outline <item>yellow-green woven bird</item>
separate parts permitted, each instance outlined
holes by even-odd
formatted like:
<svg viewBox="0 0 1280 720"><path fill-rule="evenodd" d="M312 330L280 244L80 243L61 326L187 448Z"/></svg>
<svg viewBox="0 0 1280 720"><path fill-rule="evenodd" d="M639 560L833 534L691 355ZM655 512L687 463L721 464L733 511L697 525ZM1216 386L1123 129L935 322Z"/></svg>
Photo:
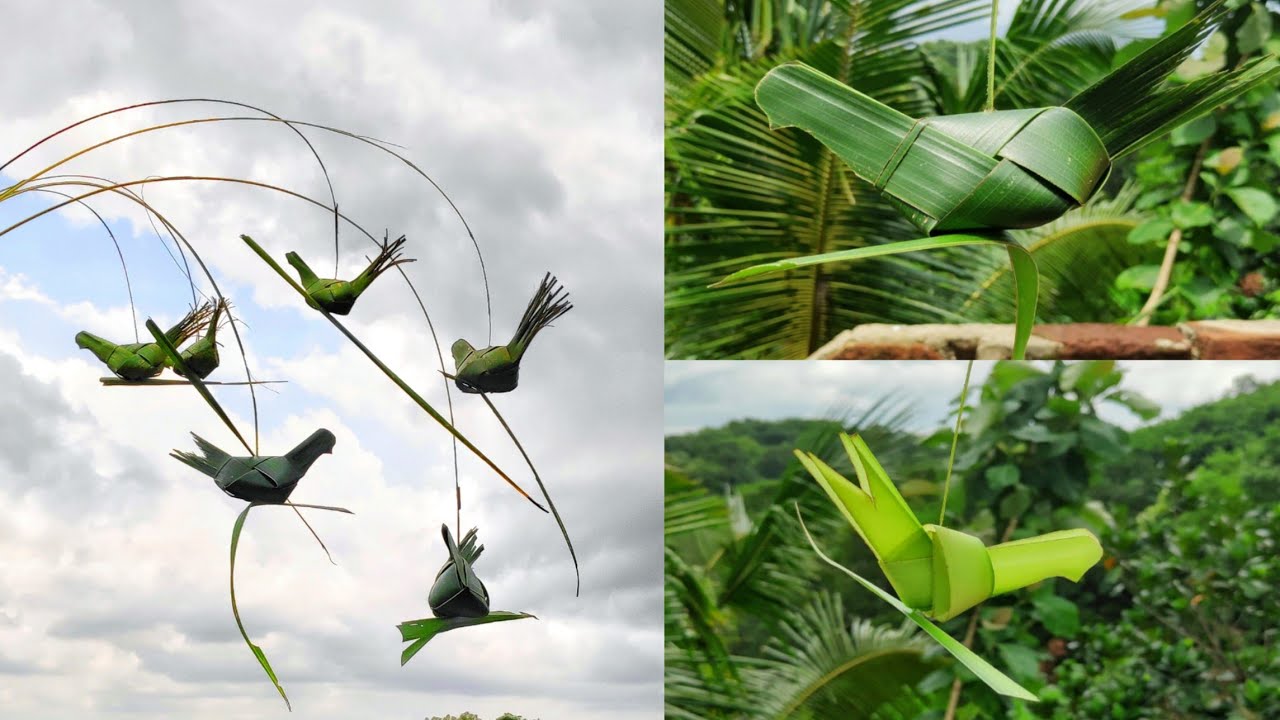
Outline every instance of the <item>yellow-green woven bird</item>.
<svg viewBox="0 0 1280 720"><path fill-rule="evenodd" d="M86 331L81 331L74 337L78 348L89 350L115 374L125 380L135 382L146 380L160 374L168 363L166 354L157 342L122 344L114 343ZM191 311L165 333L166 338L175 346L185 342L205 328L213 313L213 303L206 303Z"/></svg>
<svg viewBox="0 0 1280 720"><path fill-rule="evenodd" d="M296 252L286 253L287 262L298 272L301 284L308 295L308 303L311 307L324 310L335 315L348 315L359 296L384 272L392 267L415 261L400 258L400 251L407 238L403 235L389 243L386 236L380 246L380 251L357 277L350 281L318 277Z"/></svg>

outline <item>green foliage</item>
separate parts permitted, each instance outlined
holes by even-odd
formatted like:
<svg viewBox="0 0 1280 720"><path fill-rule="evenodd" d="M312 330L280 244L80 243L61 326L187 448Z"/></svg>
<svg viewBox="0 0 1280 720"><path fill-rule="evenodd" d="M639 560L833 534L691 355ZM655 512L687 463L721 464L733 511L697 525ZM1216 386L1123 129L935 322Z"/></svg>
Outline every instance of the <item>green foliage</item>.
<svg viewBox="0 0 1280 720"><path fill-rule="evenodd" d="M1280 716L1280 658L1273 650L1278 634L1274 619L1280 616L1280 596L1274 591L1280 568L1274 534L1280 526L1280 503L1264 503L1194 485L1170 484L1155 513L1144 513L1135 524L1120 524L1106 541L1117 559L1102 585L1102 592L1127 606L1115 617L1103 616L1083 630L1065 658L1053 671L1057 688L1036 711L1041 717L1206 718L1259 718Z"/></svg>
<svg viewBox="0 0 1280 720"><path fill-rule="evenodd" d="M1097 495L1106 502L1141 508L1155 501L1158 487L1152 480L1190 481L1198 487L1214 487L1231 494L1242 494L1264 502L1280 502L1280 485L1276 481L1280 469L1280 387L1280 383L1261 385L1247 376L1237 382L1231 393L1218 402L1190 409L1177 417L1136 430L1129 438L1130 452L1100 466L1097 471L1101 481L1097 485Z"/></svg>
<svg viewBox="0 0 1280 720"><path fill-rule="evenodd" d="M460 715L432 716L426 720L482 720L478 715L469 712L465 712ZM523 716L519 716L511 713L504 713L494 720L526 720Z"/></svg>
<svg viewBox="0 0 1280 720"><path fill-rule="evenodd" d="M1206 318L1280 318L1280 207L1275 200L1275 189L1280 183L1280 92L1269 82L1141 150L1132 171L1142 188L1136 205L1149 219L1128 237L1143 253L1136 266L1150 269L1115 281L1120 303L1128 314L1136 314L1146 299L1169 236L1175 227L1183 232L1166 299L1152 315L1152 324L1168 324ZM1270 37L1279 14L1256 2L1238 4L1216 41L1209 44L1202 60L1184 67L1182 75L1189 78L1208 68L1236 64L1265 52L1274 52L1280 43Z"/></svg>
<svg viewBox="0 0 1280 720"><path fill-rule="evenodd" d="M1280 383L1263 384L1244 378L1226 397L1127 433L1098 417L1104 403L1127 408L1148 421L1159 413L1156 404L1119 387L1123 369L1108 361L1039 366L997 363L966 418L946 524L997 541L1083 524L1099 535L1107 556L1076 585L1057 579L976 607L972 649L1041 697L1040 704L1010 703L949 661L936 659L921 680L914 669L882 679L873 673L822 686L824 691L861 700L867 686L894 688L881 716L941 719L956 678L963 683L956 718L1218 718L1240 720L1280 716L1280 660L1276 656L1280 568L1275 535L1280 529ZM836 665L831 646L856 642L858 622L891 634L899 620L885 604L818 564L786 518L795 500L820 545L847 566L878 582L882 574L836 510L792 469L747 484L756 499L745 512L745 529L729 530L731 507L720 499L721 487L709 490L674 469L668 486L684 508L696 501L708 504L707 526L668 537L666 606L668 717L746 719L779 716L765 712L765 688L787 688L787 698L817 666L796 659L822 657ZM739 421L707 435L685 435L679 451L688 460L729 436L750 437L766 454L790 446L820 448L834 423ZM939 489L952 430L945 426L926 439L884 432L890 452L881 457L889 474ZM919 518L937 518L938 493L903 493ZM971 615L965 613L944 626L954 637L964 637ZM910 669L909 654L897 656Z"/></svg>

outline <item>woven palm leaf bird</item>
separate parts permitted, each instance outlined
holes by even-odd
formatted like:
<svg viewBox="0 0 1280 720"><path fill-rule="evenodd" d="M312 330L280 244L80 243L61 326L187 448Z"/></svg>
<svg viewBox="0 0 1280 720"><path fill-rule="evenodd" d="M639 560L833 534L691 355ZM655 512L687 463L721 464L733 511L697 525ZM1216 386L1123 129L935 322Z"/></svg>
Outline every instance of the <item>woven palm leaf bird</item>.
<svg viewBox="0 0 1280 720"><path fill-rule="evenodd" d="M229 496L249 502L233 524L230 547L230 595L233 615L243 639L286 704L291 708L287 695L263 650L251 641L239 614L236 596L235 565L240 535L250 510L261 505L289 505L295 510L306 508L346 513L351 511L337 507L289 503L288 499L301 479L321 455L331 453L335 443L335 437L329 430L320 428L286 454L278 456L232 456L192 432L198 452L172 451L171 456L215 480L216 485ZM202 382L197 378L192 382L197 385Z"/></svg>
<svg viewBox="0 0 1280 720"><path fill-rule="evenodd" d="M144 343L116 344L83 330L75 336L77 347L89 350L117 376L127 381L138 382L154 377L162 372L168 363L166 352L156 342ZM163 335L176 347L197 335L205 328L214 313L214 303L206 303L189 312Z"/></svg>
<svg viewBox="0 0 1280 720"><path fill-rule="evenodd" d="M203 379L208 377L220 364L220 359L216 337L221 315L229 310L229 302L221 298L215 305L204 336L197 339L189 346L181 352L182 366L176 365L165 359L177 375L185 377L188 371Z"/></svg>
<svg viewBox="0 0 1280 720"><path fill-rule="evenodd" d="M1054 576L1076 581L1103 556L1098 539L1086 529L1072 529L986 547L978 537L937 525L921 524L862 439L841 434L841 440L856 471L858 483L851 482L814 455L796 451L797 457L875 554L882 570L903 602L939 621L948 620L994 595L1011 592Z"/></svg>
<svg viewBox="0 0 1280 720"><path fill-rule="evenodd" d="M510 342L505 345L475 349L466 339L459 339L452 346L451 351L456 365L455 384L465 393L499 393L512 391L517 387L520 361L538 332L573 308L563 287L557 287L557 279L547 272L524 313Z"/></svg>
<svg viewBox="0 0 1280 720"><path fill-rule="evenodd" d="M1003 231L1040 226L1089 201L1104 184L1113 162L1166 132L1280 75L1280 61L1270 55L1181 84L1165 85L1165 79L1220 25L1229 9L1219 0L1185 24L1059 107L1008 110L916 119L905 115L808 66L793 62L774 68L757 84L756 99L774 129L795 127L812 135L894 205L928 237L801 257L749 267L729 275L716 286L799 267L959 245L1000 245L1008 249L1016 283L1017 315L1014 356L1022 356L1034 317L1038 279L1033 258Z"/></svg>
<svg viewBox="0 0 1280 720"><path fill-rule="evenodd" d="M463 537L460 545L456 544L447 524L442 524L442 534L449 556L439 571L428 595L428 601L434 615L445 618L462 617L473 618L487 616L489 609L489 596L483 582L476 576L472 566L483 550L483 546L478 544L477 529L473 528Z"/></svg>
<svg viewBox="0 0 1280 720"><path fill-rule="evenodd" d="M456 543L448 527L445 523L441 530L449 557L438 572L428 595L428 603L435 617L405 622L399 625L403 641L412 643L402 651L401 661L403 665L438 634L459 628L534 617L527 613L504 611L490 611L488 591L475 573L473 567L485 547L479 544L477 528L472 528L462 538L461 543Z"/></svg>
<svg viewBox="0 0 1280 720"><path fill-rule="evenodd" d="M1081 528L1059 531L987 547L975 536L938 525L921 524L861 437L841 433L840 438L855 470L857 483L850 481L813 454L795 450L795 455L871 550L898 597L891 596L849 570L844 571L909 616L997 691L1017 697L1036 698L927 620L946 621L993 596L1012 592L1052 577L1060 577L1076 582L1102 558L1102 547L1093 533Z"/></svg>
<svg viewBox="0 0 1280 720"><path fill-rule="evenodd" d="M286 454L277 456L233 456L192 432L198 452L173 451L170 456L214 479L219 488L232 497L256 503L277 504L284 503L311 466L321 455L331 453L336 440L332 432L321 427Z"/></svg>
<svg viewBox="0 0 1280 720"><path fill-rule="evenodd" d="M357 277L350 281L318 277L296 252L286 253L287 262L298 272L300 283L306 292L308 304L314 308L321 308L334 315L348 315L359 296L384 272L392 267L416 261L412 259L401 258L400 252L407 238L403 235L394 241L388 241L389 233L380 244L380 251Z"/></svg>

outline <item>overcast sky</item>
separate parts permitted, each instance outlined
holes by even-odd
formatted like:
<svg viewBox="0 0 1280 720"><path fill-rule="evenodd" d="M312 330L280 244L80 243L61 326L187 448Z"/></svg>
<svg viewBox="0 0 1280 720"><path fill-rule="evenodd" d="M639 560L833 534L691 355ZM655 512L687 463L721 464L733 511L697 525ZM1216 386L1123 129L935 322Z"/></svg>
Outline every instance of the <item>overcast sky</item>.
<svg viewBox="0 0 1280 720"><path fill-rule="evenodd" d="M295 249L325 276L334 268L330 215L282 194L207 183L150 187L145 196L187 234L244 320L250 363L258 376L290 381L258 396L263 452L282 453L320 426L334 431L338 443L301 482L294 501L349 506L356 515L309 514L339 564L333 567L290 511L267 507L250 514L238 559L237 590L246 627L274 664L299 718L417 718L466 711L553 719L659 717L661 693L660 433L661 419L661 5L656 2L491 2L9 3L0 30L10 69L0 76L0 157L7 158L49 132L86 115L141 100L217 96L394 142L453 196L483 247L492 289L494 341L505 342L545 270L560 276L576 307L534 342L515 393L495 398L547 481L575 541L582 567L582 597L574 598L572 566L556 526L470 456L462 456L463 528L478 525L485 552L477 567L497 609L532 612L540 617L441 635L402 669L397 622L429 616L425 593L445 556L438 527L453 518L453 482L448 437L242 245L237 235L252 234L277 258ZM166 454L191 447L190 430L231 451L236 442L190 388L109 388L97 383L105 368L72 341L79 329L130 342L135 331L116 250L91 214L69 209L0 237L0 555L0 715L25 718L278 718L286 710L235 629L227 592L227 548L232 523L242 504ZM462 226L428 184L391 157L349 139L311 132L334 180L341 209L378 236L408 234L409 275L421 291L445 350L460 335L483 346L487 329L478 261ZM236 122L165 130L111 145L60 169L122 179L181 173L244 177L277 183L328 202L318 167L299 139L277 123ZM402 280L391 272L376 283L344 322L438 408L446 404L427 325ZM172 322L191 302L186 281L136 208L96 197L128 260L138 318ZM206 105L132 112L88 125L3 171L1 188L92 142L158 122L240 112ZM536 489L518 453L478 397L454 395L459 426L526 487ZM340 275L354 276L372 245L344 227ZM0 206L0 228L57 198L28 194ZM246 391L218 390L240 428L254 426ZM211 379L238 380L234 344L224 332L224 365Z"/></svg>
<svg viewBox="0 0 1280 720"><path fill-rule="evenodd" d="M912 408L908 430L928 433L947 423L963 384L967 361L787 362L678 361L666 364L665 397L665 434L686 433L744 418L767 419L857 416L888 395ZM1280 380L1280 363L1241 361L1190 362L1186 361L1122 361L1117 364L1125 371L1120 387L1140 393L1160 405L1162 414L1150 422L1171 418L1189 408L1227 395L1236 380L1249 375L1261 382ZM1103 418L1127 428L1138 427L1142 420L1117 404L1103 403L1097 408ZM970 399L989 374L994 362L975 362L971 382ZM1037 366L1048 370L1050 362L1035 362Z"/></svg>

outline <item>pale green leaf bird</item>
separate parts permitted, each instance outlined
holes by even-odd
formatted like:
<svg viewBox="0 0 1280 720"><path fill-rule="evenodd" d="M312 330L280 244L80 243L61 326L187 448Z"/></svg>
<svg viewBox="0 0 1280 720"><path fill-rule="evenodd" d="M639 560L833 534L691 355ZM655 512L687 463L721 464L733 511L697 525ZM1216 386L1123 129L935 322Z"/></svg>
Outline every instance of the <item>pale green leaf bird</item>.
<svg viewBox="0 0 1280 720"><path fill-rule="evenodd" d="M859 479L856 484L837 473L815 455L795 450L796 457L827 493L875 555L888 580L903 603L939 621L948 620L992 596L1010 592L1057 575L1075 582L1102 557L1102 548L1096 537L1086 529L1065 530L986 547L978 537L936 525L920 523L861 437L841 434L841 439Z"/></svg>

